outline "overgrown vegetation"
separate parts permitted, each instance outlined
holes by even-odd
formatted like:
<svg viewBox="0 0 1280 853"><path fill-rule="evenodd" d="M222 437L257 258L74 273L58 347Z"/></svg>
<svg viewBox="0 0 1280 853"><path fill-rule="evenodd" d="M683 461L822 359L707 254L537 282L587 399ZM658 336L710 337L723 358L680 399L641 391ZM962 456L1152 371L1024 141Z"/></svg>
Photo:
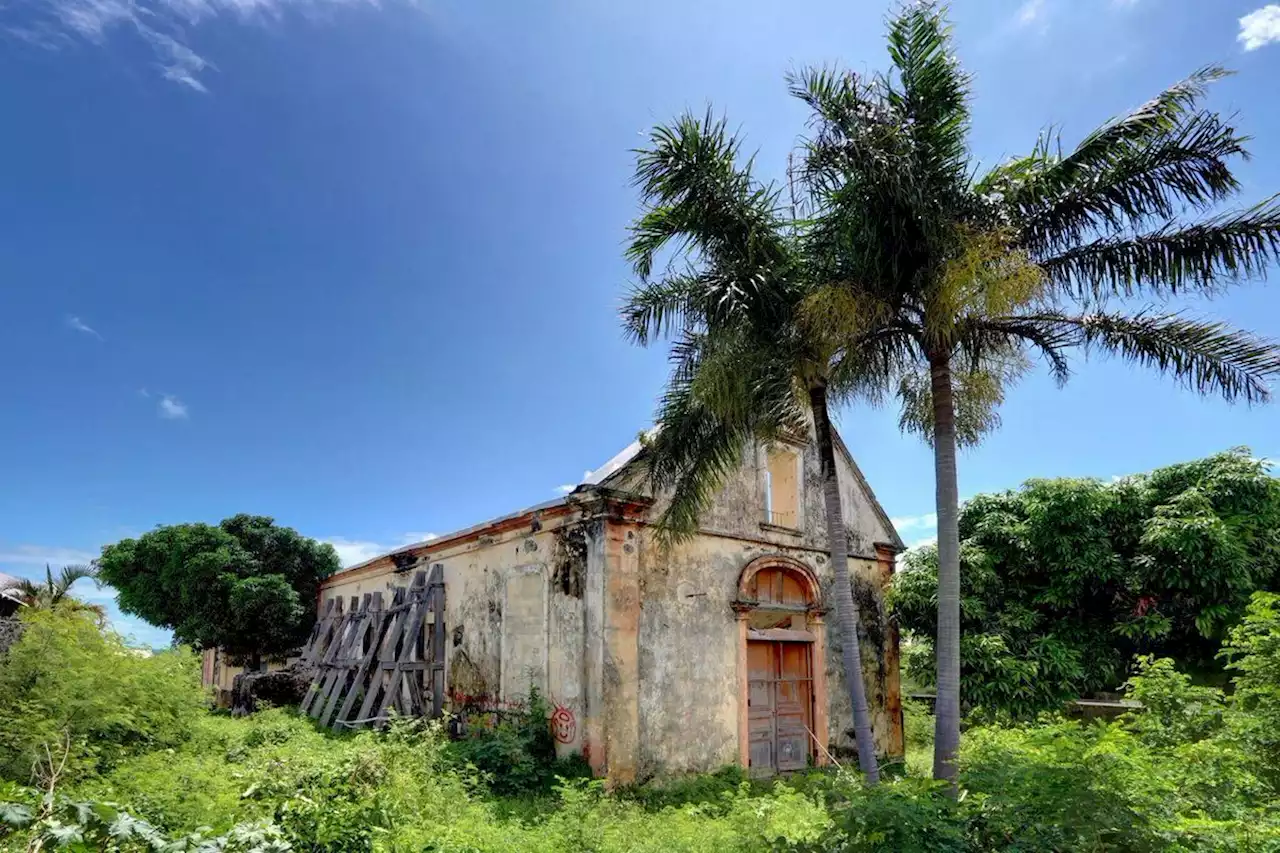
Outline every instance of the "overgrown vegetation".
<svg viewBox="0 0 1280 853"><path fill-rule="evenodd" d="M35 764L46 757L46 748L65 750L68 775L84 778L106 772L126 757L151 751L178 747L191 736L197 720L205 714L205 695L200 685L195 655L184 649L154 655L126 647L117 635L100 630L95 617L71 608L33 609L24 614L24 632L0 661L0 778L26 780Z"/></svg>
<svg viewBox="0 0 1280 853"><path fill-rule="evenodd" d="M84 614L65 608L27 614L27 631L0 664L0 774L0 851L227 851L233 853L400 851L631 851L933 853L1088 851L1145 852L1280 851L1280 596L1259 593L1221 651L1235 680L1229 693L1196 685L1167 659L1143 658L1128 688L1147 708L1109 725L1042 719L1030 724L973 728L961 753L961 798L951 799L922 766L872 788L848 771L808 773L781 780L750 780L737 768L607 794L599 781L560 778L540 699L491 727L474 720L465 739L451 742L438 724L398 720L388 731L335 736L286 709L270 709L242 719L204 710L192 654L184 652L139 657ZM915 749L926 748L929 726L923 707L909 708L908 738Z"/></svg>
<svg viewBox="0 0 1280 853"><path fill-rule="evenodd" d="M526 703L498 714L477 714L470 717L464 735L450 745L450 751L458 762L479 772L496 795L513 796L549 793L556 785L557 780L590 777L590 769L579 754L558 760L554 739L547 722L551 714L551 707L535 688Z"/></svg>
<svg viewBox="0 0 1280 853"><path fill-rule="evenodd" d="M1270 475L1270 463L1240 449L1108 483L1085 479L1032 480L1016 491L975 497L965 505L960 518L962 579L962 695L969 709L1023 719L1093 692L1120 689L1135 654L1165 656L1198 675L1222 674L1216 651L1232 626L1237 625L1254 591L1275 590L1280 578L1280 481ZM936 550L924 547L907 555L907 568L896 576L893 600L896 615L915 640L908 662L913 674L931 678L936 612Z"/></svg>

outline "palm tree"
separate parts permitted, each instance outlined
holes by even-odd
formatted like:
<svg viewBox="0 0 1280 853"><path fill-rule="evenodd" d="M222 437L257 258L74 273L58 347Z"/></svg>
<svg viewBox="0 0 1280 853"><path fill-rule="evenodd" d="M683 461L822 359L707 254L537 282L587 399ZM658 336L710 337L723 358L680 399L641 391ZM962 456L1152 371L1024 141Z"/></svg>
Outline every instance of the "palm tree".
<svg viewBox="0 0 1280 853"><path fill-rule="evenodd" d="M66 565L61 569L59 575L55 578L50 567L46 564L46 581L42 584L26 579L21 580L16 589L24 605L37 609L50 609L65 607L78 611L90 613L101 623L105 621L105 611L101 606L89 604L70 596L70 589L77 581L87 578L97 581L98 573L96 567L82 564Z"/></svg>
<svg viewBox="0 0 1280 853"><path fill-rule="evenodd" d="M645 210L632 226L628 256L640 281L622 310L625 330L643 346L660 337L672 337L672 372L657 413L658 430L645 441L649 475L656 492L670 495L658 526L668 543L690 534L726 475L739 466L745 446L808 432L808 416L813 419L823 478L825 509L846 683L851 701L860 768L872 784L879 775L863 677L857 629L858 613L848 571L848 543L839 490L829 406L872 384L853 361L840 358L839 335L824 322L824 306L811 300L802 229L781 201L779 189L754 179L751 162L738 163L740 141L709 113L703 120L689 115L652 131L649 147L638 151L636 178ZM674 246L677 259L659 276L652 275L656 255Z"/></svg>
<svg viewBox="0 0 1280 853"><path fill-rule="evenodd" d="M813 108L812 138L806 141L803 176L821 205L809 231L810 260L825 288L847 290L862 311L845 347L894 371L913 363L921 373L903 373L904 423L923 430L934 447L939 565L935 777L954 781L960 733L959 570L957 443L974 442L993 421L1006 384L1027 368L1029 352L1041 355L1059 383L1070 375L1067 353L1074 348L1116 356L1159 370L1198 392L1251 403L1268 399L1267 379L1280 373L1280 352L1269 340L1157 307L1112 311L1109 301L1162 300L1188 293L1212 293L1262 272L1280 251L1280 205L1275 197L1245 210L1210 213L1240 189L1228 161L1246 155L1244 138L1222 117L1199 106L1208 85L1226 74L1216 67L1200 71L1127 115L1110 120L1065 154L1056 136L1044 134L1029 155L1000 165L979 178L968 149L969 81L954 58L946 14L930 1L907 6L889 22L888 47L894 73L866 78L823 68L793 76L793 92ZM1184 208L1206 215L1191 224L1178 218Z"/></svg>

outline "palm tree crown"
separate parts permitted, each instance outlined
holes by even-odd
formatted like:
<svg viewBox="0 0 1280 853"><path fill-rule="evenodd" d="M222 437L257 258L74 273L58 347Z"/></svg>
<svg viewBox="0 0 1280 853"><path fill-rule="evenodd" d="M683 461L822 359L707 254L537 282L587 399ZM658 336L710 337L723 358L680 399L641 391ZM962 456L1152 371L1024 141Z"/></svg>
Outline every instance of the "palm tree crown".
<svg viewBox="0 0 1280 853"><path fill-rule="evenodd" d="M1200 106L1208 85L1227 73L1218 68L1203 69L1127 115L1108 122L1065 154L1056 134L1044 134L1030 153L977 176L968 147L970 81L954 57L945 13L930 1L906 6L889 24L888 46L894 73L863 77L824 68L792 76L792 91L812 107L814 116L801 171L818 202L807 243L823 289L846 291L859 313L848 320L847 350L901 378L905 425L923 431L935 445L939 530L938 726L934 774L952 780L959 735L959 576L955 452L957 442L974 442L992 425L1005 385L1029 367L1028 355L1039 354L1060 383L1069 376L1071 349L1114 355L1157 369L1197 391L1252 403L1268 399L1267 380L1280 372L1280 352L1271 341L1152 305L1126 310L1111 309L1111 301L1165 300L1188 292L1213 293L1242 279L1263 274L1280 249L1280 204L1275 197L1244 210L1221 213L1214 209L1240 190L1229 160L1245 156L1245 139L1222 117ZM1189 224L1178 215L1187 209L1205 217Z"/></svg>
<svg viewBox="0 0 1280 853"><path fill-rule="evenodd" d="M70 607L75 610L93 614L100 621L105 620L105 610L99 605L88 604L70 596L71 587L81 579L89 578L97 582L98 574L96 567L90 565L74 564L62 567L56 578L50 567L46 565L46 579L44 583L40 583L26 579L21 580L17 588L17 592L26 606L38 609L53 609L59 607Z"/></svg>

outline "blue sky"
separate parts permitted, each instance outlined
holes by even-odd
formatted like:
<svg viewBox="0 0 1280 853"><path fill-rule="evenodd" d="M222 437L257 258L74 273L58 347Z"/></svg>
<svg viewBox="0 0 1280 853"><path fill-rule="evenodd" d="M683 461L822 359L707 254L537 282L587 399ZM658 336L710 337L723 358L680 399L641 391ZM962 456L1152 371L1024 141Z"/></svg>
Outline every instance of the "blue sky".
<svg viewBox="0 0 1280 853"><path fill-rule="evenodd" d="M630 278L620 250L636 205L629 152L653 123L711 104L742 128L765 176L778 178L805 116L784 90L786 69L833 61L858 70L884 67L883 5L809 0L489 3L328 0L23 0L0 8L0 109L7 117L0 222L0 570L21 575L94 556L102 544L167 523L259 512L337 545L348 560L549 498L626 445L648 422L665 374L664 351L634 349L620 336L615 309ZM1280 113L1272 105L1280 70L1280 5L1192 0L1036 0L956 4L959 55L976 77L974 153L987 164L1029 149L1043 126L1059 123L1067 142L1204 64L1221 61L1241 73L1215 88L1213 105L1239 114L1256 158L1240 167L1247 202L1280 190ZM1280 408L1227 407L1119 364L1084 364L1065 391L1037 375L1011 393L1001 431L962 458L961 494L1013 487L1030 476L1123 474L1244 444L1260 455L1280 456ZM932 535L933 481L928 449L898 433L893 410L844 410L840 428L908 543ZM1255 284L1193 309L1280 338L1280 290ZM164 634L122 617L116 624L142 642L163 642Z"/></svg>

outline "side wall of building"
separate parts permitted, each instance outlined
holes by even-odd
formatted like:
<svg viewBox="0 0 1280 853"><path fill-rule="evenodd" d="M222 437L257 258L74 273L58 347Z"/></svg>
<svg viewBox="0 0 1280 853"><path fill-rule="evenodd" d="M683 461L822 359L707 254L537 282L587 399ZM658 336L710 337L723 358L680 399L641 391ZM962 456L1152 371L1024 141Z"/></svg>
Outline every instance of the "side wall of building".
<svg viewBox="0 0 1280 853"><path fill-rule="evenodd" d="M381 589L387 601L394 587L408 585L414 571L439 563L443 568L446 593L446 707L456 710L501 710L523 704L535 688L554 707L558 748L564 753L582 750L586 697L584 588L586 569L586 542L576 516L565 515L551 519L537 532L527 525L466 541L425 555L419 564L399 573L389 559L334 578L323 590L321 604L334 597L348 598Z"/></svg>

